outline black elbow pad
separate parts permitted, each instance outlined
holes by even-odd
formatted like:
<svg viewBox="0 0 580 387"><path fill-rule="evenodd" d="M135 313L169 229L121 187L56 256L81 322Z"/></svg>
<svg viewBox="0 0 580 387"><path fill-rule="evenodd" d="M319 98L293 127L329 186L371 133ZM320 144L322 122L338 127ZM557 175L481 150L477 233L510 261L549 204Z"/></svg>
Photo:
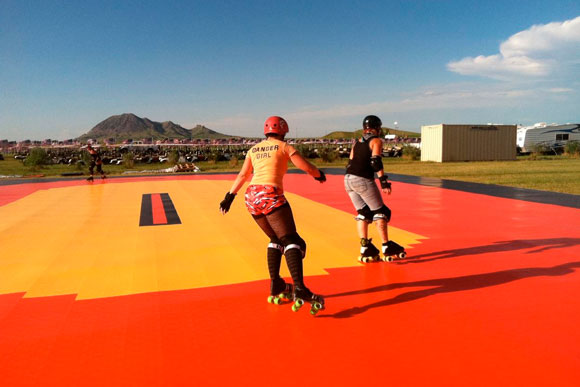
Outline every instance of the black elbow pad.
<svg viewBox="0 0 580 387"><path fill-rule="evenodd" d="M382 157L377 155L378 156L372 156L370 162L373 171L377 172L383 169Z"/></svg>

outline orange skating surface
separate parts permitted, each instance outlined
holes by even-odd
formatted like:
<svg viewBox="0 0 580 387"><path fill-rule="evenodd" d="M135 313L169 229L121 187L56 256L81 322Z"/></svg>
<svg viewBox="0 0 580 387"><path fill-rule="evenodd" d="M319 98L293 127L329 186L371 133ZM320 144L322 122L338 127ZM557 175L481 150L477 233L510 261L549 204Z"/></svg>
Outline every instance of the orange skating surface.
<svg viewBox="0 0 580 387"><path fill-rule="evenodd" d="M352 206L343 188L342 176L330 175L323 186L304 174L286 175L285 187L300 234L308 244L304 266L306 286L325 296L327 309L312 317L306 307L294 314L288 304L278 306L265 302L270 291L265 253L268 241L251 219L239 194L226 217L217 208L235 175L209 175L110 179L88 183L82 180L0 186L0 385L5 386L145 386L270 385L274 386L349 385L487 386L491 385L580 386L580 209L515 200L406 183L394 182L392 195L384 197L393 214L389 236L407 248L408 258L401 262L361 264L357 260L359 245ZM169 197L180 221L163 225L173 214L163 212L162 197ZM149 213L153 224L143 226L143 213ZM379 244L377 232L371 227L372 240ZM150 196L150 208L143 204L146 194Z"/></svg>

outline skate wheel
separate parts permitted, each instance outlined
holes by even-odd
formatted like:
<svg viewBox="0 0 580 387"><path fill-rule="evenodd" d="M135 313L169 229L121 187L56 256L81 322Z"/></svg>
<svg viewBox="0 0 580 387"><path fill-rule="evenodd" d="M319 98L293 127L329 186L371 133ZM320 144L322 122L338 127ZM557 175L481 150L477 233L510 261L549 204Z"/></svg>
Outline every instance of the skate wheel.
<svg viewBox="0 0 580 387"><path fill-rule="evenodd" d="M389 257L386 257L386 260L389 262L391 262L395 259L391 256L387 256Z"/></svg>
<svg viewBox="0 0 580 387"><path fill-rule="evenodd" d="M398 254L399 258L404 259L406 257L406 253L404 252L402 252Z"/></svg>
<svg viewBox="0 0 580 387"><path fill-rule="evenodd" d="M280 297L275 297L274 300L274 304L279 305L283 302L282 301Z"/></svg>
<svg viewBox="0 0 580 387"><path fill-rule="evenodd" d="M274 303L274 298L273 296L269 296L267 300L269 304L270 303Z"/></svg>
<svg viewBox="0 0 580 387"><path fill-rule="evenodd" d="M364 262L364 257L360 256L358 258L359 263L360 262Z"/></svg>
<svg viewBox="0 0 580 387"><path fill-rule="evenodd" d="M304 305L304 301L301 299L297 299L292 306L292 311L296 312Z"/></svg>
<svg viewBox="0 0 580 387"><path fill-rule="evenodd" d="M317 309L311 309L310 312L310 314L314 316L315 315L317 314L319 310Z"/></svg>

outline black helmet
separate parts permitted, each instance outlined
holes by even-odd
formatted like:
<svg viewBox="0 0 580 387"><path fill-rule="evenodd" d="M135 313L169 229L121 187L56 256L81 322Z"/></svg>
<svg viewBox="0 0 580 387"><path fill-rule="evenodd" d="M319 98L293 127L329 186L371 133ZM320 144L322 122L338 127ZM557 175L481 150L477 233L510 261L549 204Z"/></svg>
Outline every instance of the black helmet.
<svg viewBox="0 0 580 387"><path fill-rule="evenodd" d="M381 130L382 124L380 118L374 115L369 115L364 118L363 123L363 129L374 129Z"/></svg>

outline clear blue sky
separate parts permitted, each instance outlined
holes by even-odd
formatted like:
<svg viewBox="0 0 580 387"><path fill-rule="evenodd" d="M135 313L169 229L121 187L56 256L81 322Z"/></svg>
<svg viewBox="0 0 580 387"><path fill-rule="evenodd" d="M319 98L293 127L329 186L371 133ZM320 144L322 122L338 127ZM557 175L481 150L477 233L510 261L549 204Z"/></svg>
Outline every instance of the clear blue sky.
<svg viewBox="0 0 580 387"><path fill-rule="evenodd" d="M261 135L263 122L269 115L280 115L288 119L292 136L320 136L334 130L355 130L367 114L379 115L386 126L419 132L421 125L441 123L491 123L580 122L580 1L313 1L172 1L126 0L106 1L0 0L0 139L65 139L79 136L109 116L128 112L157 121L172 121L190 129L198 123L223 133L246 136Z"/></svg>

